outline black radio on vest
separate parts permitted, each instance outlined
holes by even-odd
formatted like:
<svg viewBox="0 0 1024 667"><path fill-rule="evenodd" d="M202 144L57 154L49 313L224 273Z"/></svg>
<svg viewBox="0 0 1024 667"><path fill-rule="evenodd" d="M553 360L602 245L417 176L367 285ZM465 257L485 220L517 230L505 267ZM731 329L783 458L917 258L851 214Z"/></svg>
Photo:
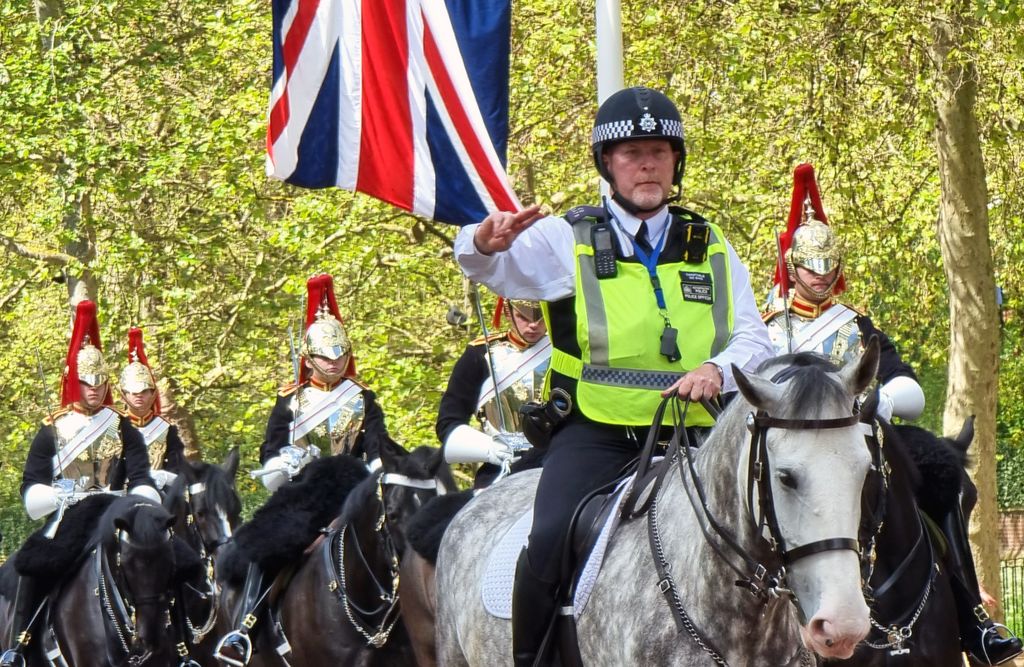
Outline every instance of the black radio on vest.
<svg viewBox="0 0 1024 667"><path fill-rule="evenodd" d="M612 278L617 275L616 257L615 246L610 225L604 222L593 224L591 231L596 274L599 279Z"/></svg>

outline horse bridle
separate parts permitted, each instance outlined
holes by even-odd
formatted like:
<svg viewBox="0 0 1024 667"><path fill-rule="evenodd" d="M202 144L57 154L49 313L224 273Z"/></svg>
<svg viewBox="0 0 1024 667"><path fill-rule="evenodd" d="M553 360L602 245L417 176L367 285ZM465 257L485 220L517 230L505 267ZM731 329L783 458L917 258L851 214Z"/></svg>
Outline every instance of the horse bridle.
<svg viewBox="0 0 1024 667"><path fill-rule="evenodd" d="M162 605L167 603L167 591L154 595L146 596L132 595L132 600L128 601L120 590L124 584L119 584L115 571L111 566L106 546L101 544L95 549L94 570L97 581L97 591L106 616L112 625L119 644L127 659L129 665L141 665L145 656L136 655L128 644L138 636L135 625L135 608L141 605ZM118 528L115 532L115 543L117 547L115 563L119 572L121 556L120 545L129 541L127 533Z"/></svg>
<svg viewBox="0 0 1024 667"><path fill-rule="evenodd" d="M192 637L192 644L199 644L208 633L214 628L217 618L219 603L219 595L218 588L214 580L214 567L213 556L217 549L230 540L230 536L225 535L214 543L208 549L199 526L192 499L206 491L206 485L200 481L188 485L183 491L183 497L186 509L186 528L192 539L198 546L199 555L204 567L205 579L208 584L208 590L204 592L195 588L190 584L185 584L203 599L209 601L210 607L206 620L196 629L187 613L183 613L185 624Z"/></svg>
<svg viewBox="0 0 1024 667"><path fill-rule="evenodd" d="M390 582L381 582L374 573L367 557L357 540L348 540L376 590L376 598L380 599L380 604L372 609L363 609L348 596L344 564L348 524L336 530L325 551L330 579L329 587L336 593L349 621L370 646L378 648L386 643L399 617L398 573L399 557L388 526L388 510L385 490L387 486L398 486L423 490L434 490L437 495L443 495L448 491L442 481L435 477L429 480L412 478L402 474L385 472L378 475L376 492L381 508L375 530L381 538L388 561ZM380 622L375 625L366 620L380 614ZM336 564L332 557L334 551L337 555Z"/></svg>

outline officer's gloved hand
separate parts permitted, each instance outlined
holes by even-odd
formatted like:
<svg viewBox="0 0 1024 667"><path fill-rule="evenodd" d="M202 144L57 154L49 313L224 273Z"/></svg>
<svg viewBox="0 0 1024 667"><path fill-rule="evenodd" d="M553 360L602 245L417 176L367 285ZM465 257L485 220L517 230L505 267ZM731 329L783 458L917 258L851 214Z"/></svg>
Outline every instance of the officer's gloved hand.
<svg viewBox="0 0 1024 667"><path fill-rule="evenodd" d="M160 469L158 470L151 471L151 475L157 487L157 489L161 491L173 483L177 476L176 474L169 471Z"/></svg>
<svg viewBox="0 0 1024 667"><path fill-rule="evenodd" d="M877 413L879 417L891 422L893 416L911 420L915 419L921 415L925 406L925 399L923 391L919 384L913 378L906 376L897 376L879 388L879 403Z"/></svg>
<svg viewBox="0 0 1024 667"><path fill-rule="evenodd" d="M45 484L33 484L26 489L24 496L24 502L27 513L31 520L36 520L44 517L54 512L59 507L59 502L57 490L52 486Z"/></svg>
<svg viewBox="0 0 1024 667"><path fill-rule="evenodd" d="M491 437L467 425L460 425L450 433L444 444L445 460L449 463L483 462L499 465L506 461L510 461L514 455L512 449L507 443Z"/></svg>

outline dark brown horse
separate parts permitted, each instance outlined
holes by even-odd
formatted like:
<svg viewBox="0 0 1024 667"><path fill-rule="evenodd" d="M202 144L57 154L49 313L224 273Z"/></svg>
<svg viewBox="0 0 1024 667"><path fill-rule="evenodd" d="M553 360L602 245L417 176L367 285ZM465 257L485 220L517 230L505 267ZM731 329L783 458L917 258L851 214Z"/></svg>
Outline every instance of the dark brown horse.
<svg viewBox="0 0 1024 667"><path fill-rule="evenodd" d="M202 664L212 664L212 654L217 638L216 627L219 593L213 574L215 557L218 550L231 539L234 529L239 525L242 506L235 485L239 456L237 448L232 448L221 465L189 461L175 480L165 491L164 507L175 517L174 534L186 544L199 560L199 567L178 583L176 597L179 606L174 610L173 627L176 642L175 653L183 658L187 655Z"/></svg>
<svg viewBox="0 0 1024 667"><path fill-rule="evenodd" d="M149 659L164 653L170 594L170 584L176 563L170 528L174 519L163 507L140 497L130 495L116 498L99 498L102 502L88 504L102 512L82 557L72 559L75 564L51 594L49 618L56 644L66 664L102 667L119 667L123 665L178 665ZM51 634L38 627L26 657L28 665L50 665L43 657L43 645ZM12 567L17 557L11 557L4 567Z"/></svg>
<svg viewBox="0 0 1024 667"><path fill-rule="evenodd" d="M865 488L866 564L866 597L870 605L872 630L851 659L842 663L855 666L958 667L963 664L957 619L947 568L932 519L951 511L963 482L968 481L962 467L973 430L967 427L956 440L940 439L920 428L882 424L878 436L881 455Z"/></svg>
<svg viewBox="0 0 1024 667"><path fill-rule="evenodd" d="M290 665L317 666L411 665L415 662L399 615L398 580L399 557L405 547L404 524L429 498L456 487L439 449L423 446L410 453L397 446L381 448L382 468L359 482L349 493L337 517L290 572L279 578L270 594L274 624L261 623L250 665ZM266 626L271 624L277 631L269 632ZM225 600L230 610L234 601Z"/></svg>

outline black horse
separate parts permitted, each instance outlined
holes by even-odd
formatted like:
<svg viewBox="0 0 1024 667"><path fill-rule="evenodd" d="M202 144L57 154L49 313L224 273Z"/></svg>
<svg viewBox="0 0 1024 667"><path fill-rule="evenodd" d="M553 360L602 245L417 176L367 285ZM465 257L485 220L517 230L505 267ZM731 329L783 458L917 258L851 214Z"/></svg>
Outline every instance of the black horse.
<svg viewBox="0 0 1024 667"><path fill-rule="evenodd" d="M83 518L95 510L99 518L90 517L87 522L93 526L84 551L67 555L69 566L50 591L48 612L35 627L37 639L33 640L25 657L28 665L49 665L42 651L57 648L66 664L111 667L141 664L164 651L172 577L176 569L175 549L171 537L172 516L160 505L134 495L116 497L103 495L85 499L78 514ZM5 590L13 580L15 563L23 573L53 581L55 572L24 570L29 567L45 567L58 563L59 554L45 554L44 537L31 536L20 554L15 554L4 565L0 574ZM61 548L59 530L51 549ZM30 551L36 563L26 563ZM64 521L72 520L70 510ZM146 664L173 664L151 661Z"/></svg>
<svg viewBox="0 0 1024 667"><path fill-rule="evenodd" d="M172 484L165 490L164 507L175 517L174 532L199 559L199 567L181 581L175 596L178 604L174 611L175 653L180 657L191 657L203 664L212 664L212 655L217 636L215 632L218 610L219 590L214 577L214 560L219 549L228 542L239 523L242 507L235 485L239 461L238 448L232 448L221 465L198 462L188 462Z"/></svg>
<svg viewBox="0 0 1024 667"><path fill-rule="evenodd" d="M877 467L865 493L866 597L870 603L872 631L847 664L861 666L958 667L962 664L961 645L949 570L943 557L946 548L936 523L958 507L961 489L970 483L964 471L967 450L974 432L969 421L956 439L939 438L919 427L881 425L878 434L880 456Z"/></svg>
<svg viewBox="0 0 1024 667"><path fill-rule="evenodd" d="M343 470L342 479L358 479L345 498L333 521L325 521L321 536L284 567L270 591L271 623L261 622L250 665L391 665L415 664L404 628L399 621L398 560L405 546L404 524L429 498L456 488L439 448L420 447L410 453L396 445L381 448L382 468L374 473L367 472L364 463L350 457L331 457ZM225 575L232 569L238 579L238 563L225 565ZM238 532L238 541L244 546L246 529L244 525ZM224 598L229 610L234 602ZM277 570L277 562L267 569Z"/></svg>

